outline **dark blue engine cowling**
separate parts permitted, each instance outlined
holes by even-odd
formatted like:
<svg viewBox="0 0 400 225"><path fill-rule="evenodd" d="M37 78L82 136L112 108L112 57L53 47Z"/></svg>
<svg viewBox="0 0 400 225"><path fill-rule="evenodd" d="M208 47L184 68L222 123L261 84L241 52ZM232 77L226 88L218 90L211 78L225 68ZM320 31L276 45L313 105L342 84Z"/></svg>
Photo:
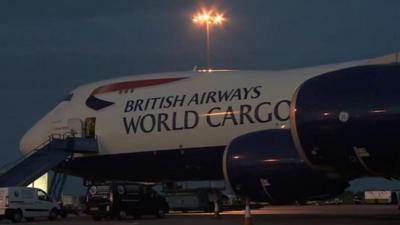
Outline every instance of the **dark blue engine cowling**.
<svg viewBox="0 0 400 225"><path fill-rule="evenodd" d="M344 69L324 74L308 80L301 85L293 97L291 108L292 133L297 149L304 159L315 168L333 169L345 173L350 177L356 177L366 175L380 175L388 177L399 177L400 171L400 64L391 64L389 65L382 65L362 66Z"/></svg>
<svg viewBox="0 0 400 225"><path fill-rule="evenodd" d="M291 203L297 200L301 201L314 198L329 197L341 193L348 185L347 181L343 180L337 175L311 169L299 156L294 147L291 136L290 131L285 129L268 130L251 133L237 137L232 141L226 149L224 155L224 170L225 178L237 195L250 198L255 201L267 201L273 204Z"/></svg>

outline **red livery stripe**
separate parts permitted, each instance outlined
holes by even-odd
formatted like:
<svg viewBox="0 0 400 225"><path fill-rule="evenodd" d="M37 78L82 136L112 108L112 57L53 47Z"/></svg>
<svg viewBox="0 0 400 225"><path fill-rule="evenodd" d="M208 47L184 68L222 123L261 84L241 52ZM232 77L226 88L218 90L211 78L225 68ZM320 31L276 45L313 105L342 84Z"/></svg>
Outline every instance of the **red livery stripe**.
<svg viewBox="0 0 400 225"><path fill-rule="evenodd" d="M145 87L158 85L176 81L184 79L186 79L186 77L181 77L183 78L171 78L155 79L145 80L131 81L115 83L102 86L95 89L91 94L91 96L98 94L112 92L122 90L132 89Z"/></svg>

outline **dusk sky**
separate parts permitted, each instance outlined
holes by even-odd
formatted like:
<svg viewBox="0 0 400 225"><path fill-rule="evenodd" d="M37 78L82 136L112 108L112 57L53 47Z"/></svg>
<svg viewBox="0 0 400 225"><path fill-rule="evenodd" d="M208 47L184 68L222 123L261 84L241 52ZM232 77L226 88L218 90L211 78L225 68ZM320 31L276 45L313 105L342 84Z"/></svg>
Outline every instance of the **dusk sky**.
<svg viewBox="0 0 400 225"><path fill-rule="evenodd" d="M19 140L24 133L29 128L71 90L81 84L99 80L133 74L191 70L195 65L204 66L204 30L192 23L191 14L201 7L215 8L225 13L228 21L224 26L212 28L212 55L214 67L228 69L269 70L293 68L375 57L400 51L400 0L251 0L247 1L229 0L200 1L188 0L120 0L116 1L94 0L77 1L71 0L37 0L33 1L9 0L1 0L0 5L0 92L2 132L0 136L2 147L0 154L0 164L4 164L20 157L18 149ZM387 182L382 179L368 179L353 183L353 189L388 187L400 189L400 182Z"/></svg>

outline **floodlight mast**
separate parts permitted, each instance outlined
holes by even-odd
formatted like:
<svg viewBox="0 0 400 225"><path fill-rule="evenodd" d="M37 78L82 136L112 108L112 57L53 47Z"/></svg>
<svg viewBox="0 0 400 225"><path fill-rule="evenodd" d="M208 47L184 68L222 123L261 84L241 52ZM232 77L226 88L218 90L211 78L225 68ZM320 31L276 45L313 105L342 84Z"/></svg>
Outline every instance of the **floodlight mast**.
<svg viewBox="0 0 400 225"><path fill-rule="evenodd" d="M222 23L226 20L222 14L216 12L208 11L203 10L201 13L198 13L193 16L192 21L196 24L203 25L205 26L206 36L206 56L207 70L211 71L212 70L211 59L211 37L210 39L211 27L213 25L222 25Z"/></svg>

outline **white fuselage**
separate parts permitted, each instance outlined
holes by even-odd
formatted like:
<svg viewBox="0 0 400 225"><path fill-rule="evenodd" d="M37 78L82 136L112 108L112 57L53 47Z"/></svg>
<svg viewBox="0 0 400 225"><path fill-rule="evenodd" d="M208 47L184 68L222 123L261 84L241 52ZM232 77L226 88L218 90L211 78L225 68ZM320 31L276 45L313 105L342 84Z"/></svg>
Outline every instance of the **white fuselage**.
<svg viewBox="0 0 400 225"><path fill-rule="evenodd" d="M289 128L289 105L292 95L298 86L307 79L330 71L366 63L358 61L350 63L282 71L226 71L204 72L181 72L132 76L102 81L82 86L71 92L73 96L70 100L62 102L35 125L24 137L21 142L21 151L26 154L48 139L49 134L63 134L73 130L78 133L82 132L82 125L86 118L95 117L95 133L98 139L100 154L114 154L161 150L215 146L225 146L235 137L249 132L266 129ZM167 78L185 78L164 84L131 89L106 90L110 85L138 81L160 79ZM87 106L86 101L92 95L99 99L115 103L98 111ZM94 93L97 88L102 90Z"/></svg>

